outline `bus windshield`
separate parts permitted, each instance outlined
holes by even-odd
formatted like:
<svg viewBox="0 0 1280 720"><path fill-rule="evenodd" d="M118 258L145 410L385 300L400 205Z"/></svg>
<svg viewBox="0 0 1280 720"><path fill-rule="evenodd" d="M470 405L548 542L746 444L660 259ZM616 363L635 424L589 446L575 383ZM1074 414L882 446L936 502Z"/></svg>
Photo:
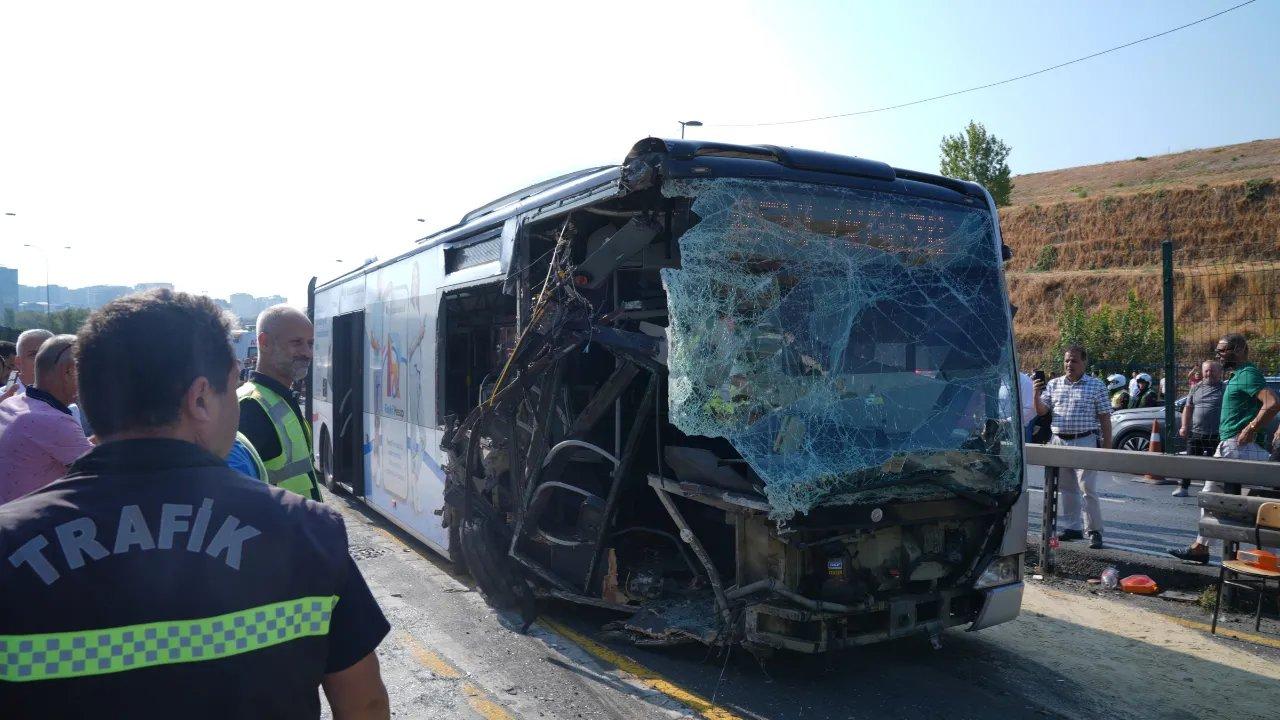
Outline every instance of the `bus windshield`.
<svg viewBox="0 0 1280 720"><path fill-rule="evenodd" d="M695 224L679 238L680 268L662 270L669 311L669 406L671 421L686 434L727 438L762 479L776 518L807 512L815 506L940 498L950 496L989 498L1017 491L1020 484L1020 446L1001 392L1017 386L1006 299L991 215L985 209L907 195L841 187L742 179L668 180L664 195L691 199Z"/></svg>

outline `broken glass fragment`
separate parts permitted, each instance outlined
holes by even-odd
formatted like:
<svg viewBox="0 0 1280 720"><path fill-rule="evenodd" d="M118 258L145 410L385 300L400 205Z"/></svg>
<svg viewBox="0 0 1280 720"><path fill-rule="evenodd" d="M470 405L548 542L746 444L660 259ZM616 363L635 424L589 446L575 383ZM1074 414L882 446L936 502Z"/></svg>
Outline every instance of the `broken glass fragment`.
<svg viewBox="0 0 1280 720"><path fill-rule="evenodd" d="M683 433L727 438L763 480L775 519L783 520L819 505L1003 494L1019 487L1021 460L1016 428L999 406L1000 386L1016 387L1006 299L991 218L985 210L937 200L867 190L772 181L711 179L667 181L662 191L669 197L689 197L698 222L680 237L681 268L662 270L669 308L669 408L671 420Z"/></svg>

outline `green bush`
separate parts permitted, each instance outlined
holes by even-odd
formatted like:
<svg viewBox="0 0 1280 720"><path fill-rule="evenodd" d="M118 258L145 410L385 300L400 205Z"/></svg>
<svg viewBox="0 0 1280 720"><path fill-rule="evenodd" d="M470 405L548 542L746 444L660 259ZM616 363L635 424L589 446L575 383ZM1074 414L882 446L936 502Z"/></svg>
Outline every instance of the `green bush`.
<svg viewBox="0 0 1280 720"><path fill-rule="evenodd" d="M1248 179L1244 185L1244 200L1249 201L1259 200L1264 197L1271 188L1272 182L1272 178Z"/></svg>
<svg viewBox="0 0 1280 720"><path fill-rule="evenodd" d="M1090 367L1119 368L1155 368L1163 364L1163 328L1157 313L1131 289L1125 306L1118 309L1106 304L1090 312L1077 295L1069 297L1059 319L1060 338L1054 350L1059 359L1066 347L1078 343L1088 350Z"/></svg>
<svg viewBox="0 0 1280 720"><path fill-rule="evenodd" d="M1078 197L1081 198L1086 198L1088 195L1088 191L1085 187L1081 186L1074 186L1069 189Z"/></svg>
<svg viewBox="0 0 1280 720"><path fill-rule="evenodd" d="M1116 198L1112 196L1104 196L1099 204L1104 211L1111 211L1119 204Z"/></svg>
<svg viewBox="0 0 1280 720"><path fill-rule="evenodd" d="M1042 247L1036 260L1032 268L1034 271L1043 272L1051 270L1056 266L1057 256L1057 248L1053 245L1047 245Z"/></svg>
<svg viewBox="0 0 1280 720"><path fill-rule="evenodd" d="M1136 161L1146 161L1148 158L1144 156L1137 156L1133 159Z"/></svg>

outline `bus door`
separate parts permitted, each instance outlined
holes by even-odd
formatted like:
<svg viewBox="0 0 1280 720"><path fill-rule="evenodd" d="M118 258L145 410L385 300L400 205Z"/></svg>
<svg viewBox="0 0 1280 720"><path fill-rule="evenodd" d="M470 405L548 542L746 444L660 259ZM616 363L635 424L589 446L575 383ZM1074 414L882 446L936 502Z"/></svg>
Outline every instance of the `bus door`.
<svg viewBox="0 0 1280 720"><path fill-rule="evenodd" d="M363 425L365 312L358 311L333 317L332 360L332 375L334 406L333 473L335 483L357 496L365 496L364 429Z"/></svg>

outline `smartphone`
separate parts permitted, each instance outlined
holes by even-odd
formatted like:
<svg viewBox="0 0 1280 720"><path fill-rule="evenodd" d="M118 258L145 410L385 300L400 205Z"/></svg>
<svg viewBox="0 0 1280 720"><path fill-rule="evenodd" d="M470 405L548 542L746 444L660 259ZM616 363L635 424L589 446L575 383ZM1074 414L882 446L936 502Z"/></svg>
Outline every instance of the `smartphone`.
<svg viewBox="0 0 1280 720"><path fill-rule="evenodd" d="M1032 376L1033 381L1044 381L1047 379L1044 371L1042 370L1038 369L1033 371Z"/></svg>

